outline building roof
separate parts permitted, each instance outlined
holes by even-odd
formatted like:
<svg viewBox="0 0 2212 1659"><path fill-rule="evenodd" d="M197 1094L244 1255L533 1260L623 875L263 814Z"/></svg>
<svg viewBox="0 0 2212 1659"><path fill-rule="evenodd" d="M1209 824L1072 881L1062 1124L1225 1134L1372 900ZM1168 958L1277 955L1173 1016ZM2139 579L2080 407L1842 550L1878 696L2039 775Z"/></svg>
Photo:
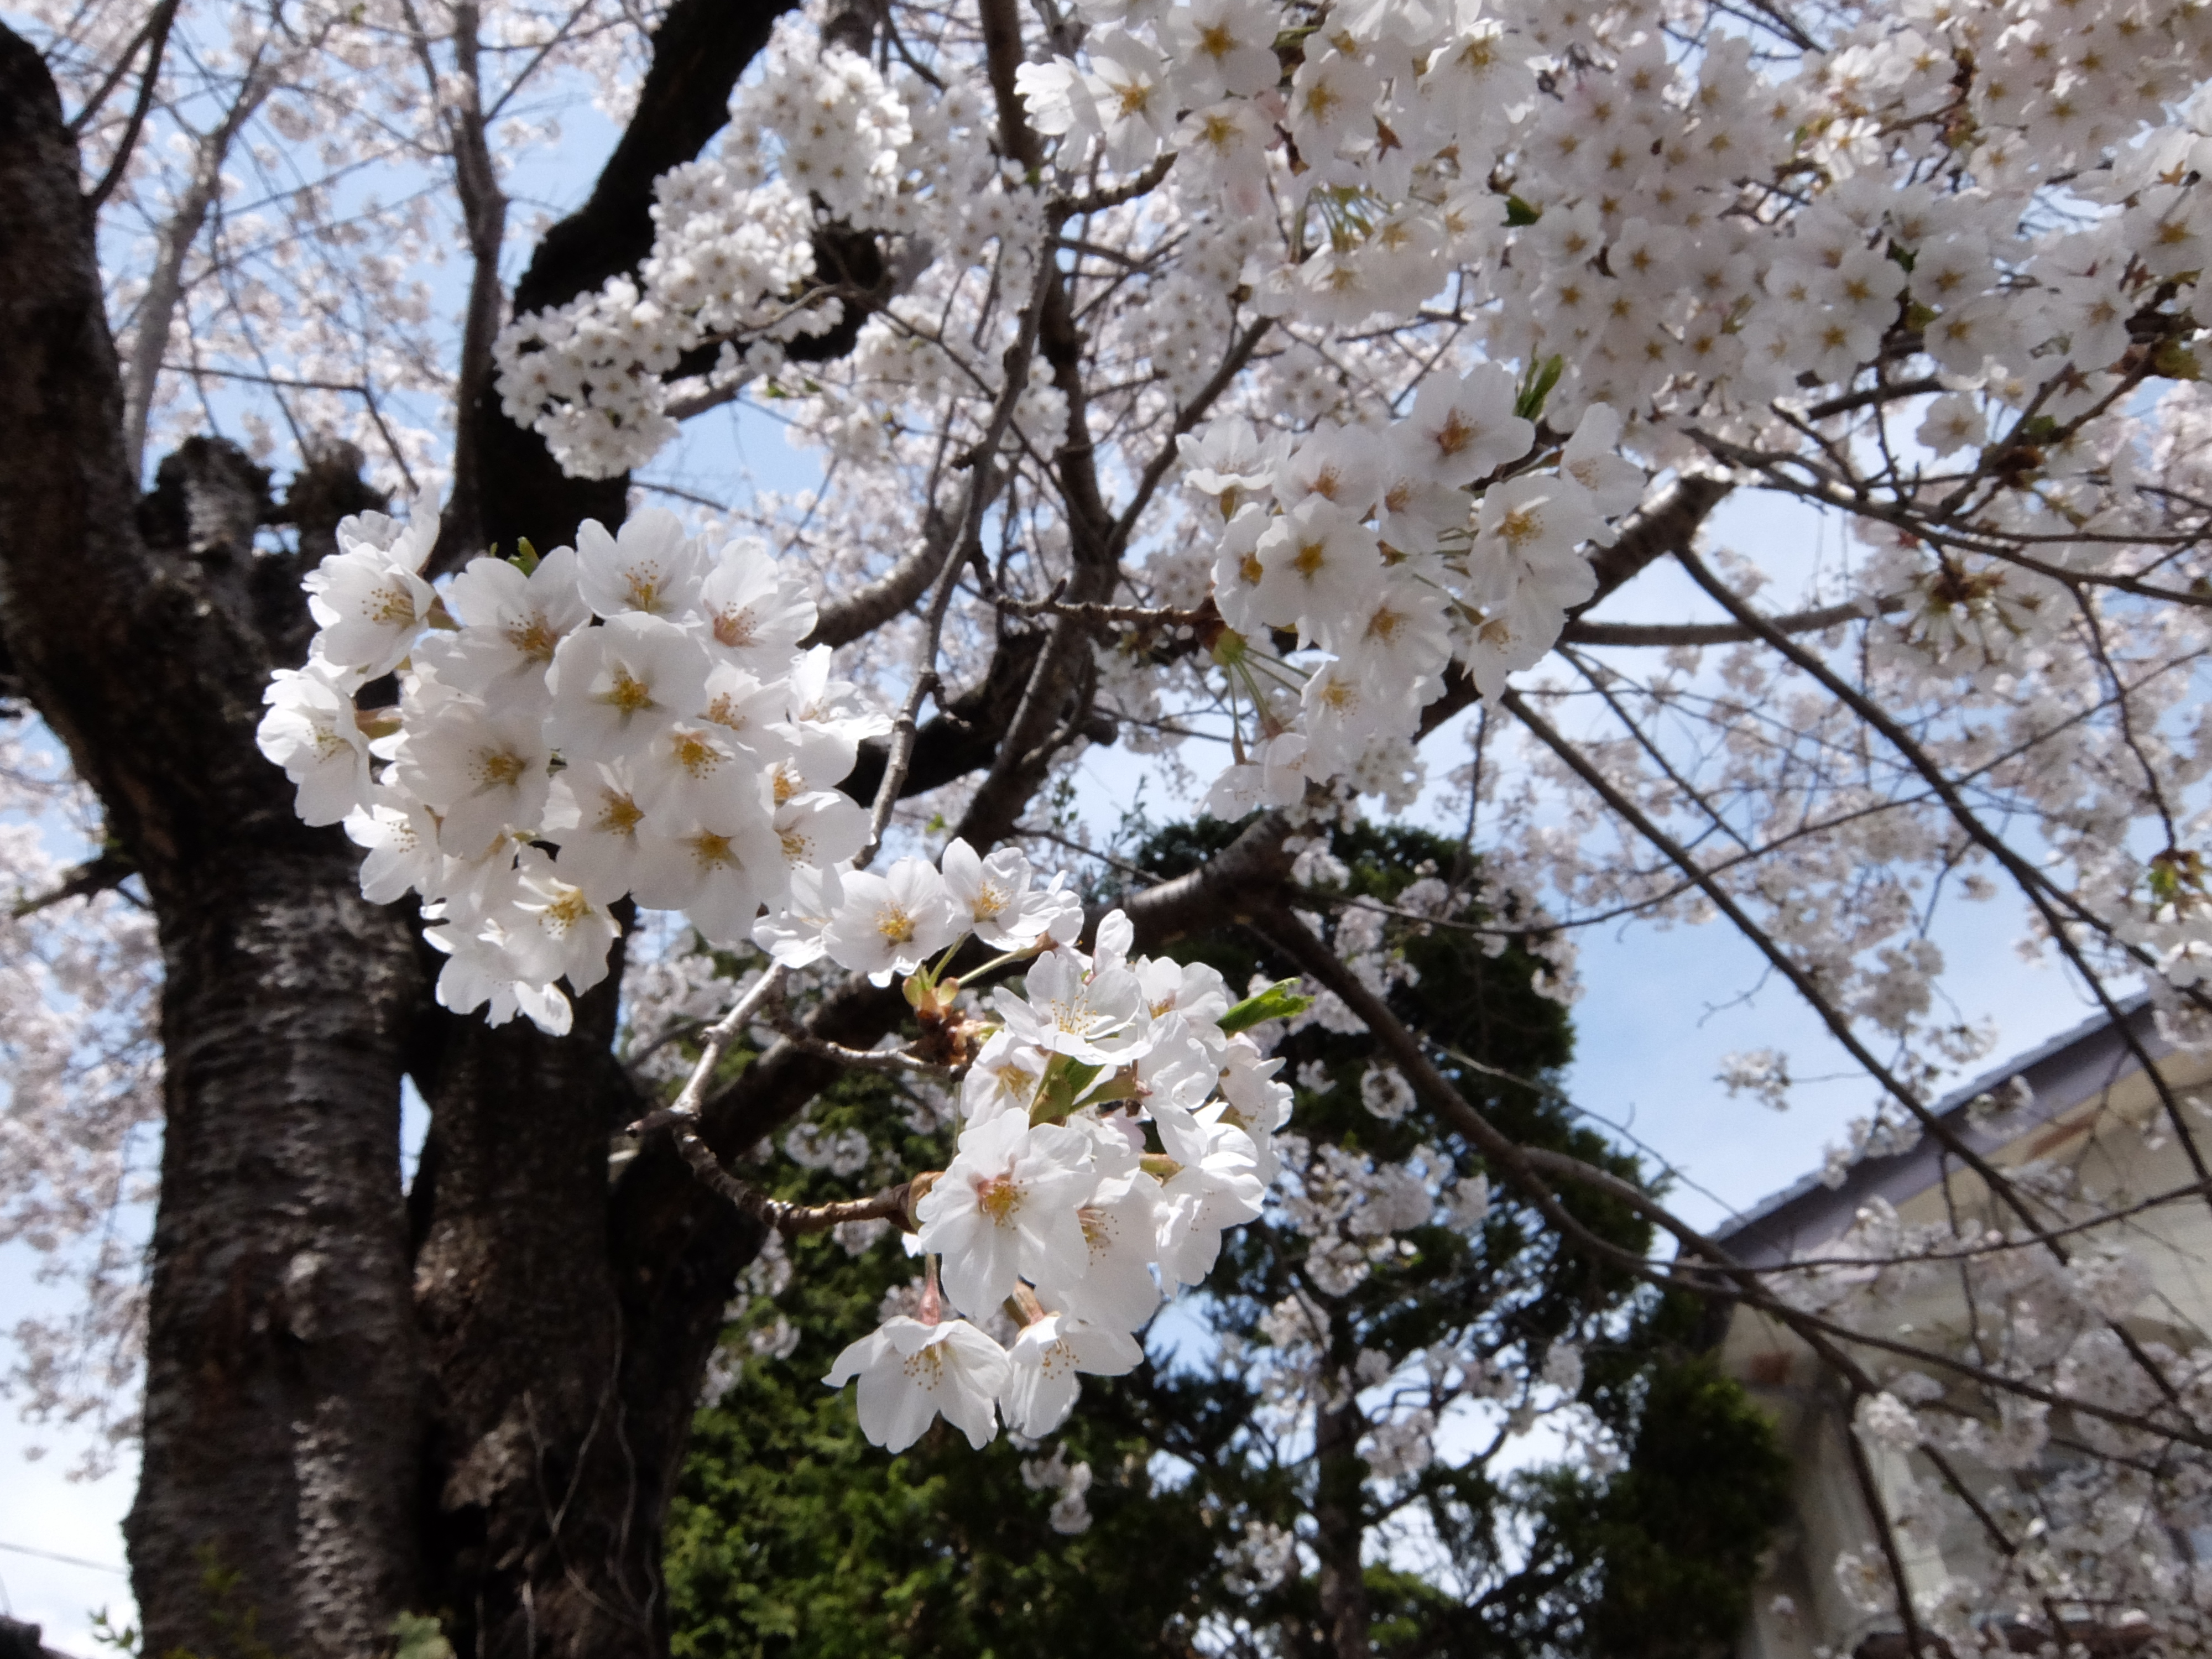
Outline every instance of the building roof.
<svg viewBox="0 0 2212 1659"><path fill-rule="evenodd" d="M1966 1146L1989 1154L2103 1091L2140 1069L2123 1030L2102 1013L1984 1073L1944 1097L1934 1109ZM1828 1243L1847 1230L1858 1211L1877 1198L1897 1206L1936 1186L1942 1176L1942 1143L1924 1134L1911 1149L1894 1156L1863 1158L1832 1188L1814 1172L1715 1230L1715 1240L1747 1264L1767 1267ZM2172 1050L2157 1031L2148 996L2141 994L2118 1005L2138 1045L2155 1061ZM2027 1098L2009 1109L1974 1121L1969 1103L2003 1088L2017 1079L2027 1085Z"/></svg>

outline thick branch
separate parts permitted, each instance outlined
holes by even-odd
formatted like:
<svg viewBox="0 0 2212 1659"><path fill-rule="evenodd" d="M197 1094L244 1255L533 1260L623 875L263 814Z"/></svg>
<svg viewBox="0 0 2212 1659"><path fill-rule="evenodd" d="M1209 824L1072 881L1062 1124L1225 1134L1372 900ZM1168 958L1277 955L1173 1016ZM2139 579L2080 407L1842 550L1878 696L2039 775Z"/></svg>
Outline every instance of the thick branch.
<svg viewBox="0 0 2212 1659"><path fill-rule="evenodd" d="M1690 548L1707 519L1734 489L1728 480L1703 473L1680 477L1659 500L1644 505L1620 530L1613 545L1595 550L1590 559L1597 584L1592 598L1571 614L1579 618L1657 560L1679 549Z"/></svg>
<svg viewBox="0 0 2212 1659"><path fill-rule="evenodd" d="M654 180L672 167L691 160L726 123L728 100L739 76L763 47L790 0L673 0L653 36L653 58L633 116L582 207L545 233L512 297L515 315L562 306L637 265L653 246ZM539 436L508 420L489 382L459 417L477 432L473 474L458 476L434 564L452 569L494 543L510 545L520 536L546 547L573 541L577 526L588 518L612 526L624 517L628 478L572 479L555 463Z"/></svg>
<svg viewBox="0 0 2212 1659"><path fill-rule="evenodd" d="M802 645L839 647L862 637L913 605L928 588L933 577L942 567L948 545L957 530L933 504L926 517L924 535L919 544L880 578L843 599L821 607L814 629Z"/></svg>
<svg viewBox="0 0 2212 1659"><path fill-rule="evenodd" d="M1746 642L1763 637L1741 623L1651 624L1601 623L1578 617L1566 624L1559 642L1568 645L1669 647L1681 646L1700 647ZM1772 617L1771 627L1784 634L1813 633L1868 618L1871 611L1865 601L1849 602ZM1874 613L1889 614L1904 609L1903 600L1885 598L1872 607Z"/></svg>

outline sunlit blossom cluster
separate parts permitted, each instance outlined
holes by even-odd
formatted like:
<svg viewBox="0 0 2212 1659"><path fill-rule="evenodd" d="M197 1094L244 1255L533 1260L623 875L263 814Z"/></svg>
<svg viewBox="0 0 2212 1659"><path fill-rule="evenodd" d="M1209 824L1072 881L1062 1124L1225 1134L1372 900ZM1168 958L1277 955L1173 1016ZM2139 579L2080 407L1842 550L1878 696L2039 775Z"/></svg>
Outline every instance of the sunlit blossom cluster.
<svg viewBox="0 0 2212 1659"><path fill-rule="evenodd" d="M974 1439L1057 1425L1082 1374L1126 1370L1161 1291L1192 1281L1268 1190L1307 1247L1316 1292L1270 1314L1283 1401L1407 1385L1359 1443L1378 1483L1419 1474L1455 1399L1549 1410L1581 1380L1572 1344L1324 1364L1331 1315L1419 1224L1480 1226L1488 1188L1285 1135L1265 1043L1224 1029L1228 990L1084 927L1067 884L993 844L851 867L873 826L838 787L918 672L974 685L1011 641L1081 657L1039 775L1060 779L1107 727L1226 817L1271 807L1302 827L1424 799L1432 729L1480 699L1486 723L1442 775L1495 912L1522 918L1569 996L1575 928L1734 921L1881 1073L1826 1174L1914 1144L1941 1080L1999 1040L1947 995L1937 902L2025 896L2023 951L2099 988L2150 984L2167 1040L2212 1043L2204 659L2212 409L2194 300L2212 245L2212 7L2176 0L1773 8L1374 0L1324 11L1267 0L1084 0L1018 42L1010 107L994 108L970 14L894 7L901 50L860 55L787 18L710 151L659 180L651 255L594 293L511 320L495 353L502 404L578 476L650 475L695 413L750 396L820 459L818 490L755 497L708 540L652 512L545 555L425 579L432 517L353 520L311 586L316 655L271 688L262 744L296 781L302 817L353 835L371 898L421 896L449 1005L558 1028L602 972L623 898L784 966L928 985L963 940L1030 965L1026 982L962 1005L994 1030L959 1085L960 1154L908 1215L934 1267L910 1307L840 1359L872 1437L903 1446L941 1413ZM325 184L280 193L200 235L245 181L215 138L268 118L305 155L391 143L447 159L439 77L354 118L330 85L416 74L410 25L376 6L240 20L201 82L240 118L142 149L123 185L155 225L117 294L139 428L185 384L165 353L187 325L212 377L299 377L283 412L371 447L389 477L437 465L434 439L386 422L375 397L435 386L416 266L440 242L419 207L340 226ZM2200 1465L2179 1441L1898 1371L1856 1408L1862 1439L1904 1458L1929 1446L2034 1489L1983 1602L2153 1606L2185 1633L2208 1593L2173 1535L2204 1515ZM1976 1328L1919 1334L1929 1346L2088 1401L2152 1401L2114 1328L2142 1308L2139 1275L2116 1250L2069 1264L2008 1243L1971 1267ZM1680 627L1608 634L1607 559L1686 483L1790 505L1783 525L1691 521L1646 556L1711 578ZM818 595L883 576L939 523L975 532L938 639L907 609L841 656L805 647ZM1803 1307L1873 1327L1917 1261L1963 1244L1875 1218L1850 1245L1887 1264L1806 1288ZM647 1077L681 1074L673 1035L728 1002L697 955L660 961ZM484 38L587 76L621 60L620 31L579 26L573 52L529 8L490 8ZM1371 989L1401 982L1376 916L1349 908L1330 944ZM63 62L83 95L141 20L99 5ZM2188 1340L2154 1351L2182 1428L2205 1421L2205 1356ZM1727 1087L1778 1108L1796 1088L1790 1055L1765 1047L1727 1061ZM9 933L21 984L51 988L99 957ZM1263 1528L1224 1542L1255 1585L1292 1571L1295 1540ZM793 1130L780 1144L805 1168L858 1175L866 1146ZM26 1075L58 1079L99 1043L30 1024ZM1378 1061L1352 1085L1382 1124L1417 1109L1406 1074ZM1090 1470L1054 1455L1033 1471L1074 1530ZM1065 590L1103 560L1104 622L1078 630ZM1861 1606L1894 1613L1873 1553L1842 1565ZM1964 1652L1975 1609L1960 1590L1922 1616ZM1040 275L1060 274L1070 328L1046 355ZM2100 1454L2032 1483L2056 1431ZM143 925L112 908L102 923L149 975ZM2025 1188L2062 1222L2095 1209L2027 1176ZM354 312L285 302L325 288L363 295ZM1328 884L1309 848L1294 883Z"/></svg>
<svg viewBox="0 0 2212 1659"><path fill-rule="evenodd" d="M835 1387L857 1377L860 1422L871 1440L900 1451L941 1413L979 1448L993 1438L1001 1413L1009 1429L1035 1439L1058 1429L1078 1398L1079 1375L1120 1376L1143 1358L1139 1338L1168 1291L1201 1281L1214 1264L1224 1229L1256 1218L1279 1167L1272 1141L1289 1115L1291 1092L1245 1028L1280 1008L1266 993L1234 1005L1218 970L1128 954L1132 929L1116 912L1102 921L1091 953L1064 945L1037 957L1020 988L996 989L988 1005L995 1024L962 1081L957 1153L915 1202L914 1249L929 1257L928 1280L915 1315L898 1314L840 1355L826 1380ZM983 1328L1006 1306L1020 1310L1018 1335L1005 1347Z"/></svg>
<svg viewBox="0 0 2212 1659"><path fill-rule="evenodd" d="M817 610L757 542L708 549L662 512L633 516L617 536L587 522L577 549L558 548L530 563L479 557L440 592L420 574L438 520L421 505L408 524L370 514L340 526L339 549L304 580L319 629L308 664L276 677L259 736L264 751L295 779L305 822L340 823L365 849L362 889L376 902L420 894L431 942L448 957L437 991L444 1006L501 1022L520 1012L552 1032L568 1029L571 1008L557 981L581 993L604 977L618 901L681 912L711 944L745 946L761 915L781 915L799 879L818 893L826 872L868 841L867 814L836 787L884 718L854 704L825 648L801 651ZM358 693L397 675L397 702L362 708Z"/></svg>

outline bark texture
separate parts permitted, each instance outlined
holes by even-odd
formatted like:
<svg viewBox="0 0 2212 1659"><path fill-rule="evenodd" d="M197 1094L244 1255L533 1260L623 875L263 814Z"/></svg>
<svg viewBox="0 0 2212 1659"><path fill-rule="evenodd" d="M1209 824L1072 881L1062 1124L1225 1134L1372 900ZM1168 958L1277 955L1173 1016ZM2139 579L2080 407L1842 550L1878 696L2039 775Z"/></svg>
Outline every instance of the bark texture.
<svg viewBox="0 0 2212 1659"><path fill-rule="evenodd" d="M227 445L198 444L172 460L143 512L125 454L123 398L71 144L38 54L0 29L0 340L14 386L0 404L0 628L21 682L106 804L111 833L143 878L157 909L167 976L161 1015L167 1062L163 1196L155 1233L143 1487L127 1532L149 1650L220 1650L246 1631L289 1655L354 1655L377 1650L416 1571L408 1511L417 1474L417 1385L398 1180L398 1035L421 982L405 922L358 899L343 837L298 824L285 782L252 744L271 656L260 622L270 594L297 581L289 559L257 559L251 538L267 507L264 477Z"/></svg>

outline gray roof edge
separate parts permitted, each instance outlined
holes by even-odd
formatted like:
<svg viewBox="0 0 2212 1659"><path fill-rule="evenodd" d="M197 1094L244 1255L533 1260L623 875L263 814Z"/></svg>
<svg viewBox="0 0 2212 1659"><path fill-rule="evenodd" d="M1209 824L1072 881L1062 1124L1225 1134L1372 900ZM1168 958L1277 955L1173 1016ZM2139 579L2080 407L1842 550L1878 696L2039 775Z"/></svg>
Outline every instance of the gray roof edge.
<svg viewBox="0 0 2212 1659"><path fill-rule="evenodd" d="M2113 1020L2102 1012L1984 1073L1948 1094L1932 1109L1936 1118L1954 1123L1961 1138L1978 1152L1990 1152L2141 1069ZM1866 1158L1851 1166L1840 1187L1826 1187L1817 1172L1810 1173L1715 1230L1712 1238L1752 1265L1771 1265L1808 1246L1825 1244L1846 1229L1857 1211L1876 1197L1897 1205L1936 1184L1943 1147L1924 1133L1913 1147L1894 1156ZM2148 991L2121 1000L2116 1006L2140 1046L2156 1061L2172 1050L2156 1032ZM2017 1078L2026 1079L2033 1096L2023 1105L1977 1124L1966 1120L1968 1104Z"/></svg>

